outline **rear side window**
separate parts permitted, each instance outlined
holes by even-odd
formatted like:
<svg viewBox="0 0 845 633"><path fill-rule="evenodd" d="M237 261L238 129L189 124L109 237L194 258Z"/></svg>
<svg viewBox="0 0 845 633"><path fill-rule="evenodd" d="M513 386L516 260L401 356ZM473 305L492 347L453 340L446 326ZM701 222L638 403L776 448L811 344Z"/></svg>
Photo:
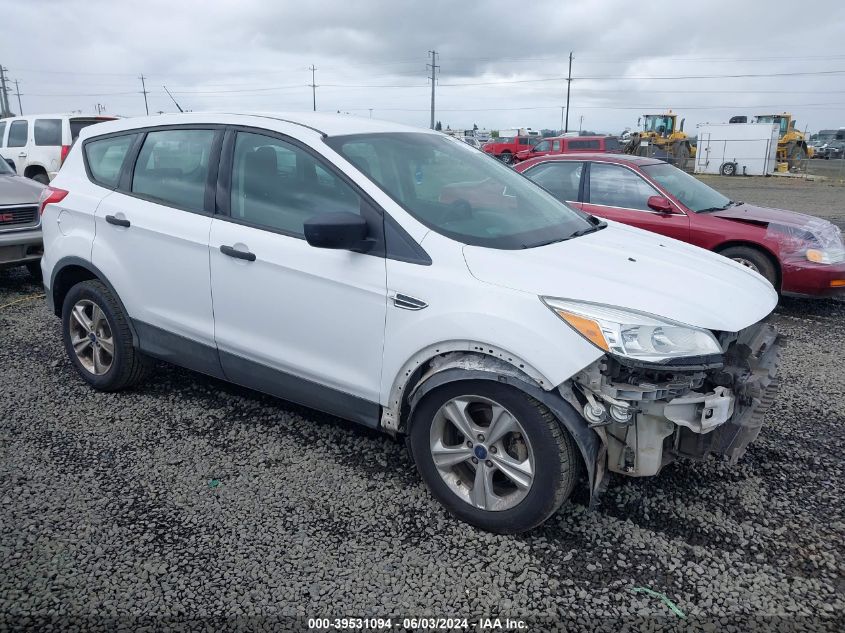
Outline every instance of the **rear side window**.
<svg viewBox="0 0 845 633"><path fill-rule="evenodd" d="M0 121L0 147L4 147L4 137L5 133L6 123L5 121Z"/></svg>
<svg viewBox="0 0 845 633"><path fill-rule="evenodd" d="M113 188L117 186L124 160L135 138L135 134L89 141L84 146L85 160L94 181L105 186Z"/></svg>
<svg viewBox="0 0 845 633"><path fill-rule="evenodd" d="M620 150L620 145L618 139L614 137L609 138L605 139L605 151L612 152Z"/></svg>
<svg viewBox="0 0 845 633"><path fill-rule="evenodd" d="M91 125L103 122L103 119L70 119L69 123L71 134L71 143L75 142L81 130ZM108 120L112 119L104 119Z"/></svg>
<svg viewBox="0 0 845 633"><path fill-rule="evenodd" d="M36 119L34 122L34 141L36 146L62 146L62 123L61 119Z"/></svg>
<svg viewBox="0 0 845 633"><path fill-rule="evenodd" d="M28 121L24 120L17 120L10 123L9 136L7 146L10 147L22 147L26 145L28 133Z"/></svg>
<svg viewBox="0 0 845 633"><path fill-rule="evenodd" d="M174 130L155 131L148 133L140 152L134 170L131 192L155 199L165 204L192 211L202 211L204 207L204 199L211 151L215 132L211 130L191 130L180 129Z"/></svg>
<svg viewBox="0 0 845 633"><path fill-rule="evenodd" d="M559 200L574 202L578 201L579 188L584 164L578 161L568 161L564 162L550 162L539 165L525 172L526 176L550 192Z"/></svg>

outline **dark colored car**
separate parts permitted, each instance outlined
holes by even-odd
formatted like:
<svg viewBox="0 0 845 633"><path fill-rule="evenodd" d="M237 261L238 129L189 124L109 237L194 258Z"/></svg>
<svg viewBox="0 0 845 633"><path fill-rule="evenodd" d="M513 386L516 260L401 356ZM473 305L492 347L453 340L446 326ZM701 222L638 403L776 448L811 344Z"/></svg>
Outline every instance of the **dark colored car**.
<svg viewBox="0 0 845 633"><path fill-rule="evenodd" d="M611 153L621 153L621 146L617 137L607 136L571 136L569 137L555 137L544 139L530 149L521 151L516 154L516 162L547 155L561 154L606 152Z"/></svg>
<svg viewBox="0 0 845 633"><path fill-rule="evenodd" d="M658 233L722 254L756 271L765 277L783 294L806 296L845 295L845 247L840 229L826 220L792 211L762 207L731 200L692 176L664 162L651 158L623 155L594 154L577 156L545 156L520 163L514 168L545 188L558 198L590 214ZM639 283L660 283L652 278Z"/></svg>
<svg viewBox="0 0 845 633"><path fill-rule="evenodd" d="M31 179L16 175L5 159L0 159L0 268L5 268L26 265L32 275L40 278L40 260L43 250L39 211L39 198L45 186Z"/></svg>

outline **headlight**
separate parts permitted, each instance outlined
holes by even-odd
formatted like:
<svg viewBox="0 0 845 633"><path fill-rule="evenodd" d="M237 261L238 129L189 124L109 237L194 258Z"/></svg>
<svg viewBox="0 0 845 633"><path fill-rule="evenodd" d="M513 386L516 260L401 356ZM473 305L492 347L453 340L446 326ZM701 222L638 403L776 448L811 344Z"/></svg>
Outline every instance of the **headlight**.
<svg viewBox="0 0 845 633"><path fill-rule="evenodd" d="M547 297L541 297L542 301L556 314L594 345L609 353L646 362L660 362L674 358L718 354L722 352L721 347L711 332L647 314L616 307Z"/></svg>
<svg viewBox="0 0 845 633"><path fill-rule="evenodd" d="M806 256L807 260L814 263L829 264L833 264L845 261L845 248L829 248L825 249L808 249L806 252Z"/></svg>

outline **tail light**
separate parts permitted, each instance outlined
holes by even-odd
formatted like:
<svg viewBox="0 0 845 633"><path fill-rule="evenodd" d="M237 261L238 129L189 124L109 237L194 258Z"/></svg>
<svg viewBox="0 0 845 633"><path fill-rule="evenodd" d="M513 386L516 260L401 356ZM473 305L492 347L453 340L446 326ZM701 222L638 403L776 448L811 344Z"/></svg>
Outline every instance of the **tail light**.
<svg viewBox="0 0 845 633"><path fill-rule="evenodd" d="M72 146L68 145L62 145L61 147L60 158L60 167L64 162Z"/></svg>
<svg viewBox="0 0 845 633"><path fill-rule="evenodd" d="M47 205L57 203L63 200L67 196L69 192L65 190L49 186L42 190L39 201L39 216L43 215L44 210Z"/></svg>

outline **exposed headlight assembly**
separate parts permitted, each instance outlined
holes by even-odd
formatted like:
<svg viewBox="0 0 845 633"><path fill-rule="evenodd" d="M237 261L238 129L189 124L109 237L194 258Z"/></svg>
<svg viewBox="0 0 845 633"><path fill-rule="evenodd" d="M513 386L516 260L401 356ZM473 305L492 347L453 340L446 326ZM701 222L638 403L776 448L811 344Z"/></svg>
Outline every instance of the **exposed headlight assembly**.
<svg viewBox="0 0 845 633"><path fill-rule="evenodd" d="M807 250L805 254L808 261L815 263L826 264L836 264L845 261L845 248L842 247L838 248L832 248L820 249L812 248Z"/></svg>
<svg viewBox="0 0 845 633"><path fill-rule="evenodd" d="M628 310L617 307L541 296L542 301L556 314L586 339L601 349L615 355L646 362L661 362L676 358L702 356L722 353L721 346L710 331L682 324L653 315Z"/></svg>

